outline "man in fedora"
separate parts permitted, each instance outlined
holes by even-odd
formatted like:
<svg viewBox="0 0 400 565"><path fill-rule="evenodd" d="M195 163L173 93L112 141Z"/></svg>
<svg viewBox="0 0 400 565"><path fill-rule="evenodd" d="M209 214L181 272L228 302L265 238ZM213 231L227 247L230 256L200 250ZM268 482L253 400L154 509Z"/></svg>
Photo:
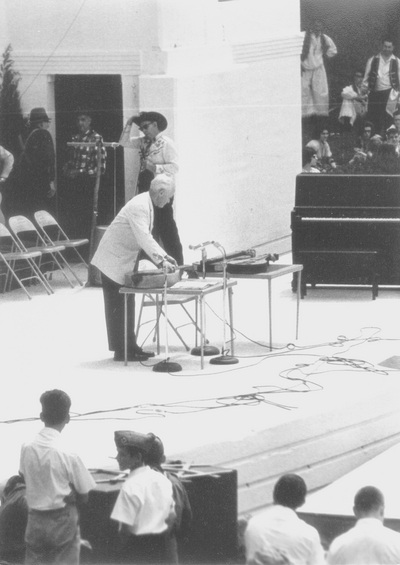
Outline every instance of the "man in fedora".
<svg viewBox="0 0 400 565"><path fill-rule="evenodd" d="M67 161L64 167L64 174L68 180L68 218L72 237L90 238L93 207L94 188L96 183L97 169L97 149L96 145L89 146L83 145L69 147ZM72 137L72 142L77 142L97 144L102 142L102 138L92 127L93 112L89 109L78 109L76 116L78 133ZM101 144L101 156L100 175L104 174L106 166L106 148Z"/></svg>
<svg viewBox="0 0 400 565"><path fill-rule="evenodd" d="M29 120L29 132L24 144L24 148L20 160L20 175L22 203L22 210L24 214L32 218L35 211L44 210L52 212L52 199L56 193L55 180L55 153L53 140L49 130L50 119L48 116L45 109L41 107L31 109Z"/></svg>
<svg viewBox="0 0 400 565"><path fill-rule="evenodd" d="M168 125L167 118L158 112L152 111L148 112L142 112L129 118L121 135L120 143L123 147L137 149L140 159L140 169L137 184L137 193L148 192L152 179L157 175L164 174L174 177L179 170L177 149L175 143L163 133ZM183 252L176 223L173 216L172 201L162 209L156 209L155 214L153 235L160 243L168 254L176 260L179 265L183 265ZM132 125L136 125L136 131L131 133Z"/></svg>

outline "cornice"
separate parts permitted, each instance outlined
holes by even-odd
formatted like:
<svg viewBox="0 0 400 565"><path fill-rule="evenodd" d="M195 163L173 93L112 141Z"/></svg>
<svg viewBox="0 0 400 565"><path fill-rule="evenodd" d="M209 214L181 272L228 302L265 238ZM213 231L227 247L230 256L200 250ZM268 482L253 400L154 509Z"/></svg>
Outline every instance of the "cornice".
<svg viewBox="0 0 400 565"><path fill-rule="evenodd" d="M120 74L139 75L141 71L141 57L140 52L106 52L102 51L82 52L58 52L52 55L31 51L18 51L16 49L13 53L13 59L15 63L15 69L22 74L42 74L46 75L53 74Z"/></svg>

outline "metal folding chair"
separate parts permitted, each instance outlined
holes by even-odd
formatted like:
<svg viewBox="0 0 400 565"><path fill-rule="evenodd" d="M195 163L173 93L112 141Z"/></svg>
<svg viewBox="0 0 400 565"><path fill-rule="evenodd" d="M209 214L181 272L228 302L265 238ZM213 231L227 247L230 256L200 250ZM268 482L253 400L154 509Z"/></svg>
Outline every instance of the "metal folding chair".
<svg viewBox="0 0 400 565"><path fill-rule="evenodd" d="M46 241L52 244L65 246L66 249L73 249L79 260L77 264L84 264L88 269L88 264L80 254L77 248L88 244L90 239L70 239L54 217L48 212L44 210L35 212L34 217Z"/></svg>
<svg viewBox="0 0 400 565"><path fill-rule="evenodd" d="M65 266L76 279L81 286L82 284L60 252L66 250L63 245L48 244L31 221L24 216L18 215L9 218L9 225L19 245L23 251L39 251L41 255L39 262L39 269L43 272L49 272L51 278L51 273L58 268L72 289L73 284L66 274L62 266ZM44 261L42 257L48 257L49 261ZM50 284L48 280L46 281Z"/></svg>
<svg viewBox="0 0 400 565"><path fill-rule="evenodd" d="M5 265L6 269L5 273L0 273L6 276L3 292L11 288L12 277L23 290L30 300L32 298L28 291L23 283L27 281L37 280L45 289L48 295L54 292L43 275L35 262L36 258L41 257L41 251L25 251L21 250L16 240L5 225L0 224L0 261ZM17 275L22 272L23 276Z"/></svg>
<svg viewBox="0 0 400 565"><path fill-rule="evenodd" d="M165 316L163 308L163 295L153 294L149 293L143 294L141 304L139 310L136 329L136 336L138 336L142 321L143 308L150 306L156 306L156 316L153 340L157 345L157 355L160 351L159 323L161 315ZM169 298L167 292L167 306L180 305L194 326L196 331L195 336L195 343L197 347L197 336L201 331L197 322L197 298L185 295L170 295ZM168 317L167 321L169 325L180 340L187 351L191 350L190 349L179 331L179 327L175 327L175 326ZM185 306L185 303L195 301L196 314L194 319Z"/></svg>

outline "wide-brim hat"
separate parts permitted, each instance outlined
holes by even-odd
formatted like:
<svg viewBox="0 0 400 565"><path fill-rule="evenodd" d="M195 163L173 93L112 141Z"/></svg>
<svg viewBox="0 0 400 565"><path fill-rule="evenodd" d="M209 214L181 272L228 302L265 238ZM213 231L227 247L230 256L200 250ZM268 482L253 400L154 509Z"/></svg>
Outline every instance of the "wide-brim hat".
<svg viewBox="0 0 400 565"><path fill-rule="evenodd" d="M39 108L34 108L31 110L29 119L30 123L34 123L49 122L51 121L46 112L44 108L38 107Z"/></svg>
<svg viewBox="0 0 400 565"><path fill-rule="evenodd" d="M140 126L141 123L145 121L156 122L160 132L164 131L168 125L167 119L161 114L157 112L153 111L145 112L140 112L138 116L137 116L132 120L136 125Z"/></svg>
<svg viewBox="0 0 400 565"><path fill-rule="evenodd" d="M124 430L122 431L114 431L114 440L117 447L134 447L143 452L144 453L148 453L152 446L154 439L154 434L145 434L129 430Z"/></svg>

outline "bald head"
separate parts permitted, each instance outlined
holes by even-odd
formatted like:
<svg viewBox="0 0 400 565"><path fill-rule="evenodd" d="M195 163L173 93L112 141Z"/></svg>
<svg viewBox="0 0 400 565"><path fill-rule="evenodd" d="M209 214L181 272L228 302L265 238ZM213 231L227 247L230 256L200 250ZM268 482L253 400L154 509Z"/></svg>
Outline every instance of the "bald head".
<svg viewBox="0 0 400 565"><path fill-rule="evenodd" d="M173 197L175 188L174 187L174 182L172 177L164 174L160 174L155 176L150 185L149 193L154 205L161 208L165 206L170 200Z"/></svg>

